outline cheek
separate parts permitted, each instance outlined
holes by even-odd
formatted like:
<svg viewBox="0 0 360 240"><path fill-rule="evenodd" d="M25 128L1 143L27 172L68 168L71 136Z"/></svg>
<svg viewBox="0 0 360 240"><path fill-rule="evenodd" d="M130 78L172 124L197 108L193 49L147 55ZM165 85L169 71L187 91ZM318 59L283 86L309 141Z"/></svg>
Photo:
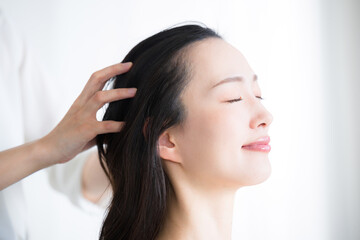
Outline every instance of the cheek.
<svg viewBox="0 0 360 240"><path fill-rule="evenodd" d="M179 143L184 169L189 176L195 181L205 182L214 186L219 184L223 187L225 185L236 187L255 184L264 180L269 174L269 166L268 161L264 160L264 154L245 151L240 147L251 138L249 130L249 121L245 112L238 109L227 107L221 108L203 108L188 112L188 116L184 126L184 133Z"/></svg>
<svg viewBox="0 0 360 240"><path fill-rule="evenodd" d="M210 108L206 109L202 108L195 111L189 111L187 120L184 126L184 134L180 144L181 151L183 156L183 160L184 168L190 173L192 173L198 177L202 177L211 175L217 175L226 174L234 170L234 166L239 165L239 158L241 154L241 146L246 141L248 125L246 120L240 114L229 109L218 109Z"/></svg>

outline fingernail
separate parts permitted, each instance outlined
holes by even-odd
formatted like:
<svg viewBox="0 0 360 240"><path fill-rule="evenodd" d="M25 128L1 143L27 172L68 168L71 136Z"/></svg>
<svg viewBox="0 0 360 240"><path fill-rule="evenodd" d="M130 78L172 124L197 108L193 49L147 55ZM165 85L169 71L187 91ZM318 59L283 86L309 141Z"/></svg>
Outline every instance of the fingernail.
<svg viewBox="0 0 360 240"><path fill-rule="evenodd" d="M129 94L135 94L137 90L137 88L129 88L128 91Z"/></svg>

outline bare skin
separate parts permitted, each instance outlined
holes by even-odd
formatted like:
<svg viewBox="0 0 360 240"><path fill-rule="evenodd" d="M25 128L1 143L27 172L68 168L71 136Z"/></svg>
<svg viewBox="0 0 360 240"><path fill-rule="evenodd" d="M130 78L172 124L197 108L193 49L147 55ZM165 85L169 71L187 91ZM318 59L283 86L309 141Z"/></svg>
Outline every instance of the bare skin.
<svg viewBox="0 0 360 240"><path fill-rule="evenodd" d="M254 73L241 53L222 39L207 39L193 45L188 52L188 59L191 63L193 68L193 75L182 94L182 101L185 107L187 115L182 125L167 129L159 138L159 154L163 160L165 170L171 181L174 192L169 202L168 213L166 217L165 224L159 234L158 239L191 240L189 239L206 240L231 239L234 200L236 191L242 187L261 183L269 177L271 170L267 152L242 148L262 137L266 136L273 117L264 107L261 102L261 93Z"/></svg>
<svg viewBox="0 0 360 240"><path fill-rule="evenodd" d="M72 105L64 117L54 129L47 135L37 140L0 152L0 190L5 188L18 181L39 170L56 164L68 162L79 153L94 146L96 135L104 133L115 132L120 131L124 122L108 121L99 122L96 118L96 111L106 103L132 97L136 94L136 89L116 89L105 91L102 90L107 80L117 75L127 72L131 67L133 63L120 63L108 67L96 72L92 75L81 93ZM99 175L103 174L102 169L94 165L94 171L100 171ZM92 193L91 186L87 185L87 189Z"/></svg>

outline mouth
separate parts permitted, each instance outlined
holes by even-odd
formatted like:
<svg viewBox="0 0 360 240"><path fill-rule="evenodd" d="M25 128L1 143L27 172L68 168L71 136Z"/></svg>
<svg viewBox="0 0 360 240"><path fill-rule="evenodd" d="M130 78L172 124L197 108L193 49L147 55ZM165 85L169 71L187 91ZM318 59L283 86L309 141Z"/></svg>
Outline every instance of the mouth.
<svg viewBox="0 0 360 240"><path fill-rule="evenodd" d="M253 142L242 146L242 148L247 150L254 151L265 152L269 152L271 151L271 147L268 143L270 142L270 137L268 136L262 136Z"/></svg>

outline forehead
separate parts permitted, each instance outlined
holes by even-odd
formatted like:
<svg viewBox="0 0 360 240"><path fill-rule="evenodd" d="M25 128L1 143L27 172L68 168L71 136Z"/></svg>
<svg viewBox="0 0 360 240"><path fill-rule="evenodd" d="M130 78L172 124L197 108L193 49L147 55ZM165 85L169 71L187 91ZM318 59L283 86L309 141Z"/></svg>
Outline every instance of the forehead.
<svg viewBox="0 0 360 240"><path fill-rule="evenodd" d="M242 76L245 81L252 81L254 77L254 73L244 57L238 50L224 40L216 38L210 38L196 43L189 49L188 54L189 60L191 63L192 78L190 84L201 88L207 88L209 89L221 80L237 76Z"/></svg>

